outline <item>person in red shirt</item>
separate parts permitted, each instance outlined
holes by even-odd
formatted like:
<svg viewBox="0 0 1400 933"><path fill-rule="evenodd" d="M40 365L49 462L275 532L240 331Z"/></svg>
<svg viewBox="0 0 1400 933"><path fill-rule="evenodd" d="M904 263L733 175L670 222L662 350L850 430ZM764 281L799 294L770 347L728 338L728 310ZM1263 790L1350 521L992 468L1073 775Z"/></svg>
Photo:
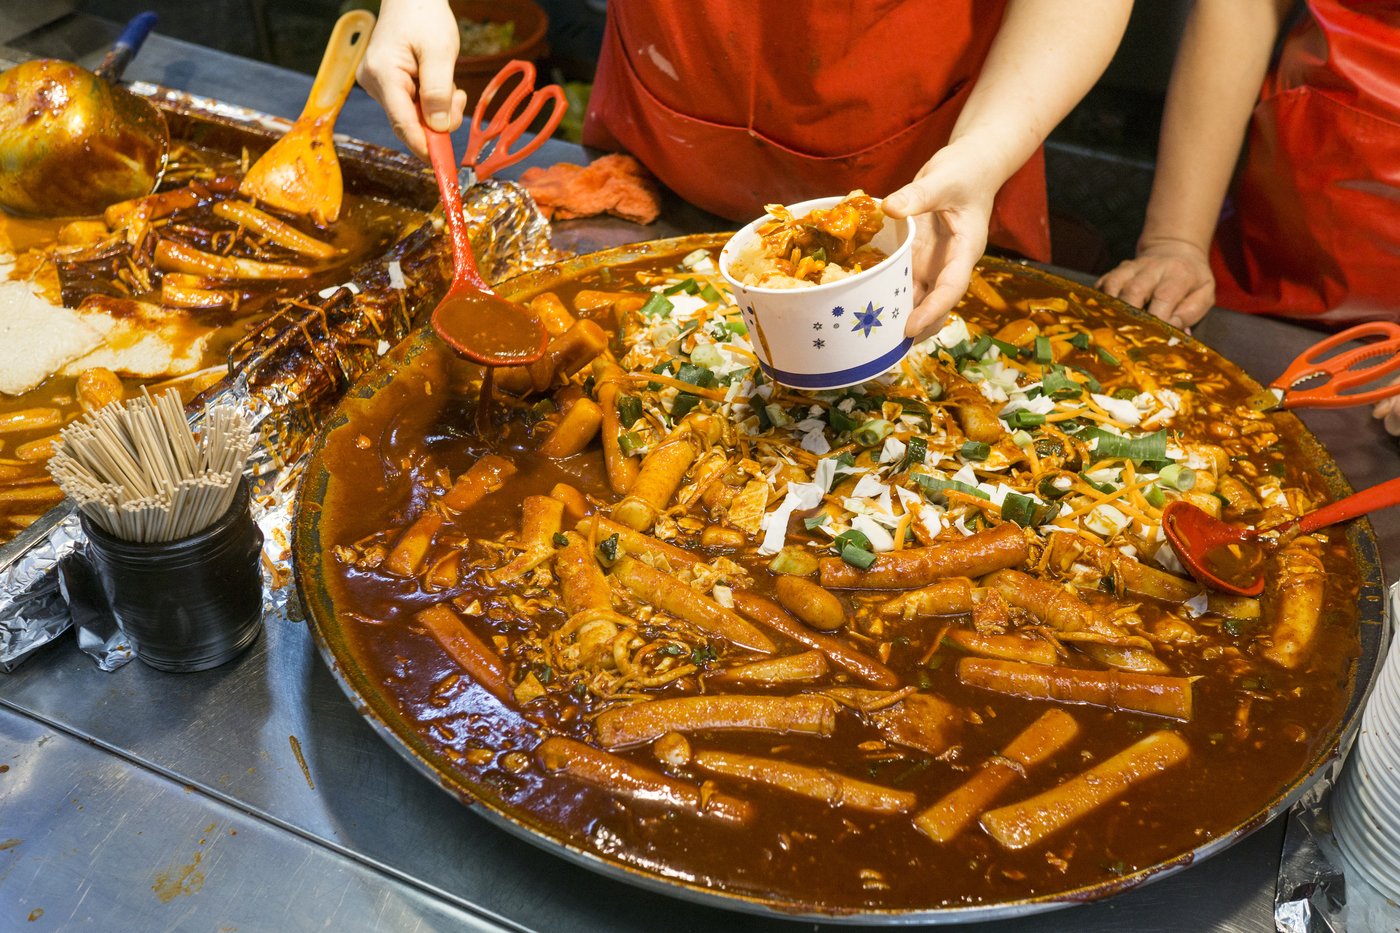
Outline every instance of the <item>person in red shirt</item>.
<svg viewBox="0 0 1400 933"><path fill-rule="evenodd" d="M585 130L585 143L628 149L683 198L738 222L760 215L764 203L839 194L858 187L888 194L883 203L888 215L915 217L917 306L905 329L911 338L931 335L966 291L973 267L990 240L1035 259L1050 259L1041 145L1046 135L1102 74L1124 31L1132 0L862 0L837 6L818 0L610 0L607 31ZM397 134L420 157L425 154L418 104L434 129L449 131L458 127L467 100L451 82L458 46L457 24L446 0L382 0L381 16L360 69L360 82L383 105Z"/></svg>
<svg viewBox="0 0 1400 933"><path fill-rule="evenodd" d="M1100 288L1183 328L1199 321L1213 304L1249 313L1263 313L1340 325L1375 319L1400 320L1400 4L1395 0L1309 0L1306 12L1284 42L1279 61L1266 78L1273 46L1294 4L1291 0L1197 0L1188 20L1169 87L1154 185L1136 256L1101 278ZM1400 434L1400 400L1390 398L1373 410L1390 432ZM1248 143L1230 203L1220 212L1247 131Z"/></svg>

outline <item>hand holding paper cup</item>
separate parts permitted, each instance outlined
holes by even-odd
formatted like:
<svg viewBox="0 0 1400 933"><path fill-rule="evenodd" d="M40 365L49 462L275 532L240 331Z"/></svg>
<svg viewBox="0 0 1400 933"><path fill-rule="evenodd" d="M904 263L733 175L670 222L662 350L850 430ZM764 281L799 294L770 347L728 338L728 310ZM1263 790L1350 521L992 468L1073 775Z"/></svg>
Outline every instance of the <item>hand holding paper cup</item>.
<svg viewBox="0 0 1400 933"><path fill-rule="evenodd" d="M852 196L814 199L780 209L778 229L765 236L759 232L775 225L775 216L760 217L736 233L720 254L720 271L732 289L765 375L782 384L801 389L836 389L867 381L898 365L913 344L903 330L914 303L911 257L914 231L911 221L886 217L878 211L878 202L858 193ZM866 248L852 248L849 267L818 245L826 234L782 237L817 211L830 211L840 205L842 216L829 215L827 224L838 232L830 241L849 247L874 230ZM860 228L854 237L842 239L842 235L857 215ZM864 209L859 215L847 206L859 198Z"/></svg>

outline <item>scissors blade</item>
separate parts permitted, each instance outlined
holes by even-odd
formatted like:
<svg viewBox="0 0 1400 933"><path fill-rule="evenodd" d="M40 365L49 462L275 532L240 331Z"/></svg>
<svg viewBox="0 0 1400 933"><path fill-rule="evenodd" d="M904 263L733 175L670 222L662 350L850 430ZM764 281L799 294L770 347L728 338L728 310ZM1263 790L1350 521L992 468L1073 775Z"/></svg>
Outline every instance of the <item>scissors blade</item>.
<svg viewBox="0 0 1400 933"><path fill-rule="evenodd" d="M1266 412L1280 410L1285 396L1285 390L1275 387L1269 387L1260 392L1250 396L1245 403L1249 408L1259 412Z"/></svg>

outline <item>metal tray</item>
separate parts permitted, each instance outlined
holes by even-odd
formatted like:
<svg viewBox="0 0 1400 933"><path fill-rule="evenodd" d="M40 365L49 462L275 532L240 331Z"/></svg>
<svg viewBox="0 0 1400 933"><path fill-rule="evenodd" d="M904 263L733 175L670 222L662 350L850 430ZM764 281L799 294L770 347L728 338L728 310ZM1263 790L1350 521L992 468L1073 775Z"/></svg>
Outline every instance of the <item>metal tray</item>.
<svg viewBox="0 0 1400 933"><path fill-rule="evenodd" d="M326 550L320 538L321 504L330 478L321 456L325 435L347 421L344 402L366 398L388 385L408 362L438 339L429 328L419 328L346 394L345 399L323 428L299 492L293 542L293 557L299 594L320 651L333 676L371 726L414 767L489 821L569 861L637 886L708 905L784 918L885 925L950 924L1025 916L1111 896L1181 870L1231 846L1288 808L1322 770L1344 755L1360 722L1359 714L1377 672L1381 647L1386 644L1382 573L1374 534L1368 521L1353 522L1347 534L1360 563L1359 620L1360 653L1351 670L1345 711L1312 760L1251 817L1189 850L1114 880L1038 897L963 907L827 913L775 899L771 900L697 885L612 861L572 844L529 812L505 805L491 788L472 783L420 733L418 725L403 715L357 660L324 574ZM555 287L556 283L599 269L649 258L683 255L697 248L722 246L728 235L699 235L636 244L586 255L506 281L496 288L504 296L519 301ZM1336 498L1352 492L1333 460L1300 421L1296 425L1308 457ZM987 266L1076 290L1084 287L1028 265L987 258ZM1153 326L1168 327L1145 313L1103 296L1104 302ZM1208 350L1222 368L1254 385L1235 365ZM1183 341L1202 346L1188 336L1172 330Z"/></svg>

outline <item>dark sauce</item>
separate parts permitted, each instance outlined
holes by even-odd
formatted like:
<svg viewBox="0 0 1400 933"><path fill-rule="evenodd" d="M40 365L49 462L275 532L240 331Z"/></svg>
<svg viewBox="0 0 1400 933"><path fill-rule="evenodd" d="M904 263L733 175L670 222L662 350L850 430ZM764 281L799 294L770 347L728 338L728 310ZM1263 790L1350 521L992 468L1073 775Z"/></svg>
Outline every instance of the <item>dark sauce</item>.
<svg viewBox="0 0 1400 933"><path fill-rule="evenodd" d="M528 757L542 729L587 739L592 704L552 695L529 706L528 718L462 677L458 668L412 620L415 610L449 599L478 608L469 623L482 638L503 640L513 682L527 660L518 639L562 624L562 611L529 606L470 571L449 591L424 592L417 583L327 560L327 585L362 675L381 687L401 723L485 800L547 834L605 858L657 874L738 894L833 911L923 909L1013 900L1105 883L1184 853L1249 823L1326 747L1345 705L1348 667L1357 655L1358 562L1339 533L1326 541L1327 606L1309 663L1299 672L1242 664L1258 631L1209 614L1191 621L1205 641L1157 649L1177 675L1197 676L1195 718L1188 724L1085 706L1066 706L1081 726L1080 737L998 800L1002 804L1050 787L1163 727L1177 728L1192 747L1189 760L1026 851L1006 852L975 826L942 846L917 833L908 818L877 818L832 808L761 786L722 780L720 786L755 803L757 819L742 831L622 802L603 791L545 774ZM329 435L323 457L330 474L320 532L327 547L393 533L424 507L432 477L443 467L455 477L490 448L473 430L476 369L429 345L378 395L351 403L349 422ZM951 653L940 665L918 666L936 626L911 622L899 628L890 667L971 714L954 747L939 757L912 752L884 760L860 750L880 735L844 711L832 739L699 734L693 744L834 767L851 776L917 792L923 808L963 782L1049 705L987 693L960 685ZM605 506L613 501L597 446L559 463L528 454L528 429L519 417L506 420L496 450L514 459L521 472L452 528L452 542L495 540L518 527L522 499L568 481ZM1140 345L1139 360L1161 372L1187 367L1213 376L1212 398L1229 407L1242 402L1250 389L1193 347L1170 347L1157 331L1097 308L1086 293L1078 299ZM1277 454L1290 471L1285 482L1321 496L1323 488L1288 420L1279 419ZM1019 300L1061 296L1037 279L998 281ZM567 303L580 288L608 286L596 275L553 287ZM1108 378L1107 367L1090 352L1070 361ZM1170 610L1148 600L1138 609L1148 626ZM1211 416L1202 411L1173 429L1200 433ZM746 561L761 590L770 584L762 559ZM990 323L996 313L975 304L962 309L973 319ZM620 753L656 768L648 748ZM1081 593L1092 602L1116 603L1108 594ZM677 775L699 783L707 774L681 771ZM1242 725L1238 711L1248 698L1250 716ZM863 597L842 595L850 608Z"/></svg>
<svg viewBox="0 0 1400 933"><path fill-rule="evenodd" d="M489 359L496 365L520 364L537 358L544 349L545 333L536 319L518 310L510 302L488 295L465 293L448 296L435 310L432 319L434 329L450 345L476 359Z"/></svg>

